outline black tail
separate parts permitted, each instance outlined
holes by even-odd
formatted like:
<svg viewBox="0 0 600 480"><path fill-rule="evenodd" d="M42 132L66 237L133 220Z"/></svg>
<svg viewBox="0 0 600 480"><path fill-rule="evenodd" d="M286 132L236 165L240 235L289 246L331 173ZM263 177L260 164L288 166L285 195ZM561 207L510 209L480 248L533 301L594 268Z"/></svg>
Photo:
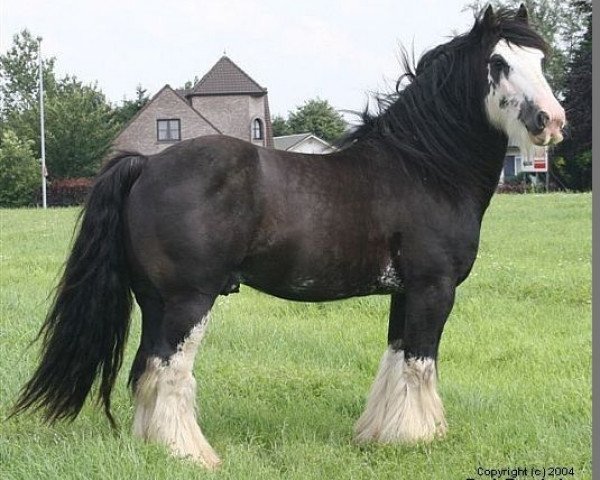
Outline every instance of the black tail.
<svg viewBox="0 0 600 480"><path fill-rule="evenodd" d="M123 206L130 189L145 165L147 158L136 154L126 153L112 159L102 170L97 177L80 218L81 225L56 292L53 305L38 335L43 337L43 357L33 376L23 388L13 411L13 415L29 408L45 409L45 419L51 422L60 419L74 419L80 411L96 378L100 375L99 395L111 424L115 425L110 409L110 395L122 362L132 304L128 269L125 256Z"/></svg>

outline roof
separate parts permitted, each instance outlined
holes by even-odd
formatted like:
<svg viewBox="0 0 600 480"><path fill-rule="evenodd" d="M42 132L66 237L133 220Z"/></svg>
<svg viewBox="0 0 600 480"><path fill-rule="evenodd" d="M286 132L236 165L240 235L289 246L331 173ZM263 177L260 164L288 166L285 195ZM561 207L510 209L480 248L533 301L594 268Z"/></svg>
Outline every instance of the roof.
<svg viewBox="0 0 600 480"><path fill-rule="evenodd" d="M305 133L296 134L274 137L273 140L274 144L274 148L280 150L289 150L294 147L298 145L309 138L313 138L317 141L330 148L334 148L331 144L309 132Z"/></svg>
<svg viewBox="0 0 600 480"><path fill-rule="evenodd" d="M281 150L287 150L304 140L312 134L310 133L303 133L297 134L274 137L274 148Z"/></svg>
<svg viewBox="0 0 600 480"><path fill-rule="evenodd" d="M169 91L175 94L187 108L191 109L195 113L204 121L214 129L217 133L221 134L222 132L211 122L203 115L189 104L187 100L181 95L181 93L175 90L167 84L162 88L151 98L146 103L142 108L138 110L134 116L122 127L119 133L115 138L115 142L127 129L153 102L165 92Z"/></svg>
<svg viewBox="0 0 600 480"><path fill-rule="evenodd" d="M230 59L225 54L219 60L194 86L191 91L186 92L187 95L209 95L244 94L257 94L262 95L267 93L267 89L263 88Z"/></svg>

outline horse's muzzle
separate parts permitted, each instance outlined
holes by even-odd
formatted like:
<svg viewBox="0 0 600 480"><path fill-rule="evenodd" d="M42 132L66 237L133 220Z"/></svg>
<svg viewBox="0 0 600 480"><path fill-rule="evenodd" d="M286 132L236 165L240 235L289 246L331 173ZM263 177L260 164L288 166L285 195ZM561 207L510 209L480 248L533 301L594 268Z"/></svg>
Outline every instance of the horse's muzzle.
<svg viewBox="0 0 600 480"><path fill-rule="evenodd" d="M558 121L554 121L545 127L541 132L535 135L529 130L530 137L533 143L538 146L545 146L557 144L561 142L564 137L563 132L564 124Z"/></svg>
<svg viewBox="0 0 600 480"><path fill-rule="evenodd" d="M566 123L565 113L563 109L553 96L550 101L542 102L535 102L527 100L522 104L519 114L519 118L524 124L527 129L532 142L536 145L543 146L560 143L563 139L563 129Z"/></svg>

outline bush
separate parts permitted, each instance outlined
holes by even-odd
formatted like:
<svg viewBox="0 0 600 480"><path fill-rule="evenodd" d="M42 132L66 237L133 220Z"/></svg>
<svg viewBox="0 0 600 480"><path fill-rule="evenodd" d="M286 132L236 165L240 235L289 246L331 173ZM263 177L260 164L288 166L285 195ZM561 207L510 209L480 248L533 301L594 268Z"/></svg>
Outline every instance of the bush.
<svg viewBox="0 0 600 480"><path fill-rule="evenodd" d="M61 179L53 180L48 187L47 198L48 205L55 206L66 206L79 205L83 204L92 186L93 180L89 178L67 178L65 179Z"/></svg>
<svg viewBox="0 0 600 480"><path fill-rule="evenodd" d="M510 176L505 178L503 183L499 184L496 189L496 193L512 193L516 194L533 193L546 193L546 187L545 182L537 180L533 175L527 172L521 172L515 176Z"/></svg>
<svg viewBox="0 0 600 480"><path fill-rule="evenodd" d="M505 183L497 185L496 193L506 193L521 194L525 193L529 190L526 184L520 183Z"/></svg>
<svg viewBox="0 0 600 480"><path fill-rule="evenodd" d="M562 188L577 191L588 191L592 189L592 149L583 151L567 159L562 156L555 156L552 160L552 171Z"/></svg>
<svg viewBox="0 0 600 480"><path fill-rule="evenodd" d="M0 146L0 207L16 207L30 205L35 201L35 193L41 182L41 174L40 165L33 152L33 142L28 140L20 140L12 130L5 130L2 135Z"/></svg>

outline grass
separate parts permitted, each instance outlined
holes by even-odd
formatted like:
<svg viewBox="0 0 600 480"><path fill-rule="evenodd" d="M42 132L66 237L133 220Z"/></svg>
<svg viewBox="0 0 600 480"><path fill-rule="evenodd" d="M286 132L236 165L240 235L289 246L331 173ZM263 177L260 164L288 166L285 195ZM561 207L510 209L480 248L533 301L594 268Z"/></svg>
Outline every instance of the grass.
<svg viewBox="0 0 600 480"><path fill-rule="evenodd" d="M469 279L459 288L456 304L445 331L440 354L440 388L450 428L445 440L418 446L358 446L352 442L352 427L358 417L385 346L388 298L369 297L324 304L307 304L282 301L243 287L240 294L220 298L195 368L203 430L225 463L218 473L208 473L186 461L171 458L161 446L143 444L129 434L133 411L125 383L139 334L139 312L135 314L123 370L113 397L113 409L122 429L114 434L100 411L88 403L76 422L45 426L35 414L5 420L5 414L37 362L37 346L29 347L49 305L47 299L66 255L77 210L1 210L0 281L1 314L0 325L0 400L2 419L0 430L0 469L2 479L194 479L207 477L238 479L374 478L447 479L490 478L477 475L476 468L573 467L575 479L591 479L591 194L496 196L484 221L479 258Z"/></svg>

